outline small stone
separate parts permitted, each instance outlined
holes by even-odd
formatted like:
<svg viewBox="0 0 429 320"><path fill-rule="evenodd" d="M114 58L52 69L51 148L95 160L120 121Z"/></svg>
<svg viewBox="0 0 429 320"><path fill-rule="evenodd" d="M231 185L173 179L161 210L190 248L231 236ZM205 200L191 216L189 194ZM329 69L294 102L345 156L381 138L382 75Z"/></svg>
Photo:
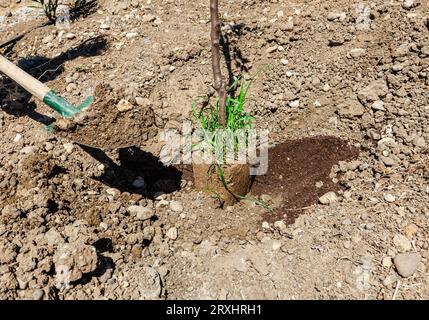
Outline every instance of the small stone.
<svg viewBox="0 0 429 320"><path fill-rule="evenodd" d="M343 245L345 249L350 249L352 245L350 241L346 240L347 241L344 241Z"/></svg>
<svg viewBox="0 0 429 320"><path fill-rule="evenodd" d="M143 23L147 23L152 22L156 20L156 17L152 14L147 14L142 17L142 21Z"/></svg>
<svg viewBox="0 0 429 320"><path fill-rule="evenodd" d="M418 147L422 147L422 148L426 146L426 143L424 138L420 136L419 136L417 137L413 140L413 142L414 146Z"/></svg>
<svg viewBox="0 0 429 320"><path fill-rule="evenodd" d="M267 48L266 52L268 53L272 53L276 51L277 51L278 46L274 46Z"/></svg>
<svg viewBox="0 0 429 320"><path fill-rule="evenodd" d="M328 205L329 204L336 203L338 200L338 198L335 192L328 192L319 198L319 202L322 204Z"/></svg>
<svg viewBox="0 0 429 320"><path fill-rule="evenodd" d="M412 246L412 245L409 239L403 235L400 234L394 235L393 242L397 250L401 252L405 252L411 250Z"/></svg>
<svg viewBox="0 0 429 320"><path fill-rule="evenodd" d="M326 83L323 88L323 91L328 92L331 88L329 84L327 83Z"/></svg>
<svg viewBox="0 0 429 320"><path fill-rule="evenodd" d="M131 39L136 38L139 34L136 32L129 32L131 33L126 33L125 36L127 39Z"/></svg>
<svg viewBox="0 0 429 320"><path fill-rule="evenodd" d="M380 100L375 101L372 105L372 109L376 111L385 111L386 109L384 107L384 102Z"/></svg>
<svg viewBox="0 0 429 320"><path fill-rule="evenodd" d="M32 295L34 300L42 300L42 299L44 295L44 291L41 289L37 289L35 290L34 290Z"/></svg>
<svg viewBox="0 0 429 320"><path fill-rule="evenodd" d="M298 98L297 100L291 101L289 104L290 107L295 108L299 107L300 103L300 101Z"/></svg>
<svg viewBox="0 0 429 320"><path fill-rule="evenodd" d="M128 101L123 99L122 100L121 99L117 105L117 108L119 112L125 112L133 109L134 108L132 104Z"/></svg>
<svg viewBox="0 0 429 320"><path fill-rule="evenodd" d="M49 35L45 37L42 39L42 43L46 44L50 43L54 40L54 36L52 34L50 35Z"/></svg>
<svg viewBox="0 0 429 320"><path fill-rule="evenodd" d="M132 185L134 185L132 186L139 189L145 187L145 180L141 177L136 177L138 178L134 180Z"/></svg>
<svg viewBox="0 0 429 320"><path fill-rule="evenodd" d="M14 137L13 142L17 143L18 142L21 140L22 140L22 135L20 134L16 134L15 139Z"/></svg>
<svg viewBox="0 0 429 320"><path fill-rule="evenodd" d="M314 107L318 108L322 106L321 102L318 100L317 99L314 103Z"/></svg>
<svg viewBox="0 0 429 320"><path fill-rule="evenodd" d="M63 146L65 151L67 152L65 153L71 154L73 152L74 148L74 147L73 143L65 143Z"/></svg>
<svg viewBox="0 0 429 320"><path fill-rule="evenodd" d="M358 58L362 56L366 53L366 50L362 48L355 48L350 51L350 56L354 58Z"/></svg>
<svg viewBox="0 0 429 320"><path fill-rule="evenodd" d="M132 215L137 216L135 217L139 220L147 220L153 217L154 215L154 213L152 209L151 208L140 206L135 205L128 207L128 212Z"/></svg>
<svg viewBox="0 0 429 320"><path fill-rule="evenodd" d="M264 229L268 229L267 230L271 229L269 223L266 221L265 220L262 224L262 228Z"/></svg>
<svg viewBox="0 0 429 320"><path fill-rule="evenodd" d="M387 276L383 281L383 285L387 287L391 287L398 279L398 278L397 274L391 274Z"/></svg>
<svg viewBox="0 0 429 320"><path fill-rule="evenodd" d="M277 221L274 223L274 227L280 231L282 231L286 230L286 225L284 221L280 220L281 221Z"/></svg>
<svg viewBox="0 0 429 320"><path fill-rule="evenodd" d="M415 4L414 2L416 1L413 0L404 0L403 5L402 3L402 7L406 10L409 10L413 8Z"/></svg>
<svg viewBox="0 0 429 320"><path fill-rule="evenodd" d="M384 196L384 200L387 202L392 203L396 201L396 197L394 195L390 194L385 194Z"/></svg>
<svg viewBox="0 0 429 320"><path fill-rule="evenodd" d="M386 268L390 268L392 265L392 258L388 256L386 258L385 256L382 260L382 265Z"/></svg>
<svg viewBox="0 0 429 320"><path fill-rule="evenodd" d="M380 156L380 161L381 159L383 163L387 166L393 166L396 162L393 158L386 156Z"/></svg>
<svg viewBox="0 0 429 320"><path fill-rule="evenodd" d="M281 63L284 65L288 65L289 64L289 60L285 59L281 59Z"/></svg>
<svg viewBox="0 0 429 320"><path fill-rule="evenodd" d="M76 36L74 33L67 33L65 36L66 39L71 40L77 37Z"/></svg>
<svg viewBox="0 0 429 320"><path fill-rule="evenodd" d="M167 237L172 240L176 240L178 236L178 231L176 227L173 227L169 229L166 234Z"/></svg>
<svg viewBox="0 0 429 320"><path fill-rule="evenodd" d="M104 23L100 25L100 29L107 30L111 29L109 28L111 27L107 24Z"/></svg>
<svg viewBox="0 0 429 320"><path fill-rule="evenodd" d="M37 152L38 148L37 146L27 146L23 148L20 151L21 154L26 154L28 155L33 154Z"/></svg>
<svg viewBox="0 0 429 320"><path fill-rule="evenodd" d="M273 240L272 245L272 247L273 251L277 251L282 247L282 243L281 242L277 240Z"/></svg>
<svg viewBox="0 0 429 320"><path fill-rule="evenodd" d="M289 17L287 22L286 23L283 27L283 30L286 31L292 31L294 28L294 24L293 17Z"/></svg>
<svg viewBox="0 0 429 320"><path fill-rule="evenodd" d="M77 85L74 83L69 83L71 84L67 85L66 90L68 92L72 92L76 90L77 90Z"/></svg>
<svg viewBox="0 0 429 320"><path fill-rule="evenodd" d="M171 201L169 204L170 209L175 212L178 212L179 213L183 211L183 206L180 202L176 201Z"/></svg>
<svg viewBox="0 0 429 320"><path fill-rule="evenodd" d="M415 224L411 223L405 227L404 232L407 238L411 240L412 239L413 239L415 235L416 235L418 231L418 227Z"/></svg>
<svg viewBox="0 0 429 320"><path fill-rule="evenodd" d="M324 184L323 181L319 181L317 182L316 182L315 186L317 186L315 187L319 189L322 188Z"/></svg>
<svg viewBox="0 0 429 320"><path fill-rule="evenodd" d="M411 276L417 271L420 261L420 255L417 253L402 253L397 255L394 259L394 263L398 273L403 277L406 278Z"/></svg>
<svg viewBox="0 0 429 320"><path fill-rule="evenodd" d="M140 97L136 97L135 99L137 104L140 106L149 106L151 105L151 101L149 99Z"/></svg>

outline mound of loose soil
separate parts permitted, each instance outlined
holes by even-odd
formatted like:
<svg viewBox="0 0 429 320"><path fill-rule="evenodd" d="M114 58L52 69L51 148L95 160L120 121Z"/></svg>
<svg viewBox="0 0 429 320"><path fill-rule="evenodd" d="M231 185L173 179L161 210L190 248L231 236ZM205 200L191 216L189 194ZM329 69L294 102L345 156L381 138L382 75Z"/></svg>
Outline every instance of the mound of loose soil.
<svg viewBox="0 0 429 320"><path fill-rule="evenodd" d="M269 168L267 174L262 176L256 176L252 186L252 193L256 195L268 194L273 198L280 198L282 205L273 212L267 215L266 219L271 222L285 219L287 223L293 223L298 215L302 213L304 208L317 203L319 198L326 192L339 190L340 186L332 181L330 174L332 167L340 161L348 161L356 158L359 154L359 150L348 145L346 141L333 137L321 136L288 141L278 145L269 151Z"/></svg>
<svg viewBox="0 0 429 320"><path fill-rule="evenodd" d="M137 106L127 101L129 109L125 110L118 109L118 104L122 98L120 93L114 92L111 86L106 84L101 84L96 87L95 94L95 102L86 110L82 114L78 114L74 119L60 119L55 122L53 126L58 132L58 134L80 144L103 149L113 149L121 147L138 146L142 146L157 135L157 130L155 130L155 118L153 110L149 107Z"/></svg>

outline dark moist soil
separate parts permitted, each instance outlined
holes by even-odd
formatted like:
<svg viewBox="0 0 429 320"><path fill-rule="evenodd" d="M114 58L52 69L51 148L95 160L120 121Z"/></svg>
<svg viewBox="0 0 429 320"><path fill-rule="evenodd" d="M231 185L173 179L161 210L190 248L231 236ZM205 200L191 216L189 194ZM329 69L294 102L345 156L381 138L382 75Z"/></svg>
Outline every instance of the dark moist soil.
<svg viewBox="0 0 429 320"><path fill-rule="evenodd" d="M317 203L319 198L327 192L341 190L340 184L335 184L329 176L332 167L340 161L349 161L358 157L359 153L359 149L351 146L345 141L334 137L320 136L316 137L306 138L299 140L287 141L271 149L269 153L269 159L268 174L261 176L256 176L251 189L252 195L261 195L265 194L270 195L273 199L281 196L281 205L271 213L267 213L264 217L265 221L272 222L283 220L289 224L293 223L298 216L304 212L305 208ZM320 181L324 183L320 189L316 187L316 183Z"/></svg>
<svg viewBox="0 0 429 320"><path fill-rule="evenodd" d="M127 111L121 112L117 109L117 105L122 98L119 92L113 92L112 88L106 84L102 84L96 87L95 94L95 102L86 110L71 120L65 119L60 119L55 122L53 126L57 133L64 137L80 144L102 149L114 149L122 147L137 146L144 146L149 141L155 138L158 132L155 126L155 116L153 111L150 107L138 106L134 104L132 109Z"/></svg>

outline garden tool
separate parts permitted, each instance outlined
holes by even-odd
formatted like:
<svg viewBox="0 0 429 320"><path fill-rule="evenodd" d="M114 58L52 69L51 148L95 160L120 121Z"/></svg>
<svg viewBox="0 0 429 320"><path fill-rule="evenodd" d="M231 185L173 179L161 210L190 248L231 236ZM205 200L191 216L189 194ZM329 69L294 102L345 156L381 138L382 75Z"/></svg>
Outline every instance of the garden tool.
<svg viewBox="0 0 429 320"><path fill-rule="evenodd" d="M51 108L60 113L63 118L71 118L84 109L86 109L94 100L93 96L88 97L82 104L75 106L60 96L44 84L27 73L5 58L0 55L0 71L13 80L34 96L42 101Z"/></svg>

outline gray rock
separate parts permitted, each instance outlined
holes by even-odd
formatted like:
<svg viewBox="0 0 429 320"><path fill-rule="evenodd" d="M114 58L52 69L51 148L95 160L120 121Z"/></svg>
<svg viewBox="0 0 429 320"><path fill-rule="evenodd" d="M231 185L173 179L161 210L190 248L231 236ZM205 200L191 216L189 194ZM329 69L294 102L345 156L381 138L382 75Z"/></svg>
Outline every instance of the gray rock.
<svg viewBox="0 0 429 320"><path fill-rule="evenodd" d="M338 198L335 192L328 192L319 198L319 202L326 205L334 203L338 201Z"/></svg>
<svg viewBox="0 0 429 320"><path fill-rule="evenodd" d="M384 196L384 200L387 202L392 203L396 201L396 197L394 195L390 194L385 194Z"/></svg>
<svg viewBox="0 0 429 320"><path fill-rule="evenodd" d="M32 294L33 299L36 300L42 300L42 299L44 295L44 291L41 289L35 289Z"/></svg>
<svg viewBox="0 0 429 320"><path fill-rule="evenodd" d="M358 97L359 101L363 104L372 103L385 97L389 91L386 82L383 80L377 80L372 82L366 87L360 91L358 93Z"/></svg>
<svg viewBox="0 0 429 320"><path fill-rule="evenodd" d="M178 231L176 227L173 227L169 229L166 234L167 237L172 240L176 240L178 236Z"/></svg>
<svg viewBox="0 0 429 320"><path fill-rule="evenodd" d="M366 53L366 49L360 48L355 48L350 50L350 56L353 58L357 58L362 56Z"/></svg>
<svg viewBox="0 0 429 320"><path fill-rule="evenodd" d="M404 1L402 5L402 6L405 10L409 10L413 8L415 4L415 1L413 0L404 0Z"/></svg>
<svg viewBox="0 0 429 320"><path fill-rule="evenodd" d="M129 207L128 206L128 211L131 215L136 216L137 219L140 220L147 220L153 217L154 216L154 212L151 208L140 206L134 205Z"/></svg>
<svg viewBox="0 0 429 320"><path fill-rule="evenodd" d="M380 156L379 158L381 159L386 166L393 166L396 162L393 158L386 156Z"/></svg>
<svg viewBox="0 0 429 320"><path fill-rule="evenodd" d="M176 201L171 201L169 205L171 210L175 212L182 212L183 210L183 206L180 202Z"/></svg>
<svg viewBox="0 0 429 320"><path fill-rule="evenodd" d="M97 268L98 260L96 248L92 246L79 243L69 243L61 246L56 252L53 259L55 265L57 285L58 288L69 285L70 283L81 279L83 275L92 272Z"/></svg>
<svg viewBox="0 0 429 320"><path fill-rule="evenodd" d="M132 104L128 101L123 99L122 100L121 99L117 105L117 108L119 112L125 112L133 109L134 108Z"/></svg>
<svg viewBox="0 0 429 320"><path fill-rule="evenodd" d="M411 276L417 271L420 261L420 255L417 253L402 253L397 255L394 259L394 263L398 273L403 277L406 278Z"/></svg>

